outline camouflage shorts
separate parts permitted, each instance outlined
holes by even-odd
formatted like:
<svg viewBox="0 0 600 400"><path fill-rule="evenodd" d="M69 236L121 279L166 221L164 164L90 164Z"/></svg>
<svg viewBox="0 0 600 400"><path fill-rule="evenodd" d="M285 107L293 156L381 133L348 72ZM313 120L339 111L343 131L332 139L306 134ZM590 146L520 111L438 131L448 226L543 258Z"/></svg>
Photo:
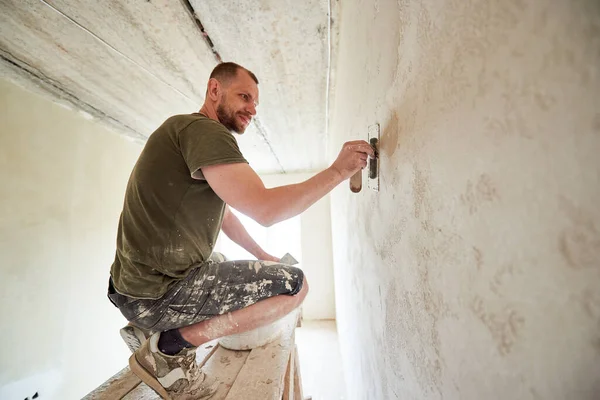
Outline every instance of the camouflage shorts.
<svg viewBox="0 0 600 400"><path fill-rule="evenodd" d="M163 297L155 300L131 298L109 290L109 299L118 307L125 318L138 327L155 331L163 331L187 326L223 314L249 306L261 300L278 295L295 295L302 289L304 275L301 269L287 265L266 261L228 261L221 253L213 253L208 262L190 273L187 277L173 285Z"/></svg>

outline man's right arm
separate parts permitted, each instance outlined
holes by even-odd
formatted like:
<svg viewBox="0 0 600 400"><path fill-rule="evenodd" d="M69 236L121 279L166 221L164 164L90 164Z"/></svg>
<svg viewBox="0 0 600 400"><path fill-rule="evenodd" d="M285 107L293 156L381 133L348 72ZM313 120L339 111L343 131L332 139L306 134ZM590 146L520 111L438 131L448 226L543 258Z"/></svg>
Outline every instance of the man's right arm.
<svg viewBox="0 0 600 400"><path fill-rule="evenodd" d="M213 190L224 202L265 226L269 226L300 214L332 190L339 184L367 165L367 157L373 155L373 148L366 141L355 141L346 143L335 162L328 168L302 183L267 189L257 174L248 164L242 163L213 165L202 168L202 173Z"/></svg>

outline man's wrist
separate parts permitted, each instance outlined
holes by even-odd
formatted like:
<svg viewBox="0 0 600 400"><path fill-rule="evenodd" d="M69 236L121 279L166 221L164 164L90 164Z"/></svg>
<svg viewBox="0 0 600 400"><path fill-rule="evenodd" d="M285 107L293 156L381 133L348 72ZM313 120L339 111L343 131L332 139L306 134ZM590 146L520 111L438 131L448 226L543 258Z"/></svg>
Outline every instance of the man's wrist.
<svg viewBox="0 0 600 400"><path fill-rule="evenodd" d="M340 170L338 169L333 165L332 165L324 171L328 172L334 179L335 179L340 182L344 180L342 174Z"/></svg>

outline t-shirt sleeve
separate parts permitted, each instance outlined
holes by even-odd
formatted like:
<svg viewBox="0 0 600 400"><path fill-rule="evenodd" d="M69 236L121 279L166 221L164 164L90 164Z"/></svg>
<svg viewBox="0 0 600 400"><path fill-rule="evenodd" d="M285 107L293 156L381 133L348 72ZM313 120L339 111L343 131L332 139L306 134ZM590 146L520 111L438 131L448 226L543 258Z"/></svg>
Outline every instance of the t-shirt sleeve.
<svg viewBox="0 0 600 400"><path fill-rule="evenodd" d="M249 163L242 154L235 138L226 128L216 122L209 120L200 120L192 123L182 130L179 134L179 144L182 155L188 167L192 177L198 179L205 179L200 168L211 165L235 163Z"/></svg>

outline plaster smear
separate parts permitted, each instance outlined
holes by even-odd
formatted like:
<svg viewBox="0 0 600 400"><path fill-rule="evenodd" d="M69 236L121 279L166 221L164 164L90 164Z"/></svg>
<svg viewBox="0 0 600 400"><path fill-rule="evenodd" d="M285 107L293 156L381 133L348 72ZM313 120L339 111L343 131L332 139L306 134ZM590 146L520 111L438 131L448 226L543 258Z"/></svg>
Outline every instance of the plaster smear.
<svg viewBox="0 0 600 400"><path fill-rule="evenodd" d="M600 144L600 3L593 0L573 2L468 0L464 1L348 1L342 8L329 157L334 157L344 141L367 138L368 125L381 123L381 191L352 194L344 184L332 194L332 210L337 319L348 395L353 399L561 399L566 398L593 399L600 391L600 297L600 233L600 161L597 155Z"/></svg>

